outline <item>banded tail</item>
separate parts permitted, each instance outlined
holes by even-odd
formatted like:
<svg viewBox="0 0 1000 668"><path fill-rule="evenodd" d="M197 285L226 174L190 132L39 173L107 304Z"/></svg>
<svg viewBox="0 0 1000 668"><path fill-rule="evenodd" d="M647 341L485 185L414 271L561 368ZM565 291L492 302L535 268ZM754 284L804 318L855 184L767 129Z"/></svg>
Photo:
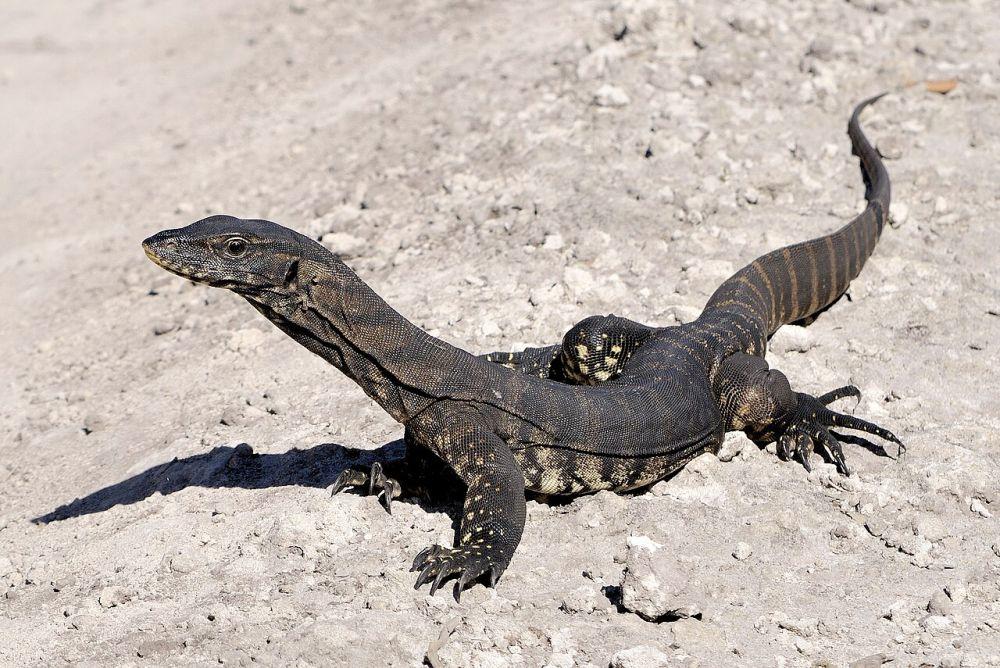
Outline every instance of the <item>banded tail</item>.
<svg viewBox="0 0 1000 668"><path fill-rule="evenodd" d="M880 156L864 135L859 124L859 116L863 109L886 94L882 93L856 105L848 125L848 134L852 142L852 152L859 157L866 190L867 208L850 222L831 234L776 250L760 257L725 281L709 299L705 311L718 310L731 312L751 321L755 329L769 337L782 325L808 318L834 303L847 289L873 251L887 219L890 200L890 180Z"/></svg>

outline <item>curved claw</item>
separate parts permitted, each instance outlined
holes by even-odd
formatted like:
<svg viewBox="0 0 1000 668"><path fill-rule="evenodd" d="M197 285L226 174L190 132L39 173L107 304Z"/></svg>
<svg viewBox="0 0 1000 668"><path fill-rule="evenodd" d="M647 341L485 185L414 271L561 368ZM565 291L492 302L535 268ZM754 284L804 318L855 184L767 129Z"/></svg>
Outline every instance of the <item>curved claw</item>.
<svg viewBox="0 0 1000 668"><path fill-rule="evenodd" d="M463 571L456 585L454 595L457 602L460 601L461 592L472 582L478 579L485 573L489 573L489 586L495 588L498 576L498 570L496 565L490 564L484 560L480 560L474 564L472 568L468 568Z"/></svg>
<svg viewBox="0 0 1000 668"><path fill-rule="evenodd" d="M392 499L400 497L402 490L401 486L395 479L385 476L381 462L375 462L368 471L358 468L346 469L339 474L331 489L331 496L335 495L349 487L363 487L367 484L368 495L377 495L384 498L385 507L388 513L392 514Z"/></svg>
<svg viewBox="0 0 1000 668"><path fill-rule="evenodd" d="M891 432L870 422L856 417L827 410L822 416L827 424L869 433L894 443L900 448L900 454L905 451L905 445Z"/></svg>
<svg viewBox="0 0 1000 668"><path fill-rule="evenodd" d="M415 557L409 572L414 572L421 569L425 565L427 561L433 558L442 549L440 545L432 545L422 550Z"/></svg>
<svg viewBox="0 0 1000 668"><path fill-rule="evenodd" d="M331 492L332 497L348 487L360 486L364 484L367 476L364 471L357 469L346 469L339 474L332 487Z"/></svg>
<svg viewBox="0 0 1000 668"><path fill-rule="evenodd" d="M444 579L459 570L458 566L450 559L448 559L438 567L438 572L431 585L429 593L432 597L440 587Z"/></svg>
<svg viewBox="0 0 1000 668"><path fill-rule="evenodd" d="M826 455L843 475L849 476L850 472L841 443L827 427L834 426L866 432L897 444L902 455L906 448L893 433L866 420L833 411L824 406L828 403L847 396L859 398L860 392L855 386L845 386L816 397L798 393L798 406L776 441L778 456L786 460L795 454L808 472L812 470L808 459L816 446L822 447Z"/></svg>
<svg viewBox="0 0 1000 668"><path fill-rule="evenodd" d="M777 454L782 461L789 461L796 450L796 446L793 438L790 434L786 433L778 437L777 446Z"/></svg>
<svg viewBox="0 0 1000 668"><path fill-rule="evenodd" d="M385 479L381 463L376 461L371 467L368 478L368 495L375 495L378 493L377 488Z"/></svg>
<svg viewBox="0 0 1000 668"><path fill-rule="evenodd" d="M455 586L453 594L456 602L460 602L462 592L468 585L471 582L477 577L472 574L472 571L467 570L462 573Z"/></svg>
<svg viewBox="0 0 1000 668"><path fill-rule="evenodd" d="M423 570L418 576L413 589L418 589L424 584L430 580L432 576L432 570L428 567Z"/></svg>
<svg viewBox="0 0 1000 668"><path fill-rule="evenodd" d="M489 571L491 587L495 585L499 572L497 564L493 563L491 557L480 550L464 546L449 548L435 545L422 550L416 557L411 571L421 570L413 588L418 589L426 583L431 582L429 594L433 596L447 579L457 574L458 578L454 592L456 601L460 601L461 593L469 584L485 573Z"/></svg>
<svg viewBox="0 0 1000 668"><path fill-rule="evenodd" d="M816 398L821 404L826 405L845 397L852 397L860 401L861 395L860 389L852 385L848 385L828 392Z"/></svg>
<svg viewBox="0 0 1000 668"><path fill-rule="evenodd" d="M847 465L841 444L825 427L818 427L817 432L819 437L819 441L823 446L839 471L846 476L850 476L850 470Z"/></svg>
<svg viewBox="0 0 1000 668"><path fill-rule="evenodd" d="M369 495L377 495L383 498L387 512L392 515L392 499L401 495L401 487L397 481L385 475L381 462L375 462L372 466L369 476Z"/></svg>
<svg viewBox="0 0 1000 668"><path fill-rule="evenodd" d="M814 444L812 438L806 433L800 432L795 434L795 439L796 451L804 468L808 472L812 471L811 465L809 459L814 450Z"/></svg>

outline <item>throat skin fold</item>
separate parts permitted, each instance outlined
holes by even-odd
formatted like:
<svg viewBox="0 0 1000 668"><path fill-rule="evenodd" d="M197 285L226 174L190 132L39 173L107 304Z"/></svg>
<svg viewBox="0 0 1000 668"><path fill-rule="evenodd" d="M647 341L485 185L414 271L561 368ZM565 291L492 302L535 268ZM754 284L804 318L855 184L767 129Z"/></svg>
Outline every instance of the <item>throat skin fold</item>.
<svg viewBox="0 0 1000 668"><path fill-rule="evenodd" d="M259 311L293 339L340 370L357 384L398 422L405 424L440 399L480 397L486 387L486 362L427 333L394 310L337 257L324 248L313 246L289 269L286 284L279 289L239 293Z"/></svg>

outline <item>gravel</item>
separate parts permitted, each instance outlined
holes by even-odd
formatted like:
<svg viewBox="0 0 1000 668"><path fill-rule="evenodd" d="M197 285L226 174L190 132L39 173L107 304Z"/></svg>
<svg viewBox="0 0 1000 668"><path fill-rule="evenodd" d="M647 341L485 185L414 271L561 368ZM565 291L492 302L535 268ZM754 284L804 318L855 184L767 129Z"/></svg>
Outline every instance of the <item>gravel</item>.
<svg viewBox="0 0 1000 668"><path fill-rule="evenodd" d="M0 20L0 119L2 375L0 386L0 582L4 602L0 665L168 665L419 665L444 628L443 665L661 665L800 665L1000 664L997 610L1000 396L987 382L1000 364L999 272L989 253L1000 241L999 15L973 3L866 0L848 3L476 2L361 3L239 1L101 4L23 3ZM276 220L331 245L403 316L473 352L552 344L585 315L612 313L660 326L692 321L720 281L761 253L833 230L858 211L864 188L844 132L852 104L883 89L892 91L862 118L872 140L890 159L893 222L849 293L808 328L786 327L773 338L768 360L800 391L817 394L852 383L864 397L835 407L893 429L908 446L904 457L880 457L860 443L846 442L850 479L814 455L813 475L738 436L651 489L572 500L532 500L521 546L494 591L476 584L455 604L448 585L434 597L413 589L409 563L428 544L452 541L454 504L408 496L395 500L391 517L374 498L327 491L344 466L402 453L401 430L351 382L276 330L236 296L171 277L144 258L139 240L217 211ZM944 94L926 90L924 78L957 82ZM753 548L745 562L733 558L740 542Z"/></svg>

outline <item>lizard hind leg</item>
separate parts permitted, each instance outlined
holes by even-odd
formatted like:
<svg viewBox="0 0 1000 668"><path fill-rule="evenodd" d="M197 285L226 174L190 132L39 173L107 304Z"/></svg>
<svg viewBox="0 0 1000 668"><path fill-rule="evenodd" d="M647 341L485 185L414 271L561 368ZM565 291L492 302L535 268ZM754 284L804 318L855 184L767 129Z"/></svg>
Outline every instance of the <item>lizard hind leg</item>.
<svg viewBox="0 0 1000 668"><path fill-rule="evenodd" d="M763 358L736 353L720 365L713 386L727 430L742 430L759 443L777 442L777 454L783 459L798 458L807 470L812 470L808 459L815 449L821 449L843 475L850 475L841 443L829 428L838 427L865 432L897 444L900 454L905 451L905 446L892 432L865 420L828 409L827 404L846 397L860 398L860 391L854 386L841 387L816 397L803 393L793 392L786 377L780 371L769 369Z"/></svg>

